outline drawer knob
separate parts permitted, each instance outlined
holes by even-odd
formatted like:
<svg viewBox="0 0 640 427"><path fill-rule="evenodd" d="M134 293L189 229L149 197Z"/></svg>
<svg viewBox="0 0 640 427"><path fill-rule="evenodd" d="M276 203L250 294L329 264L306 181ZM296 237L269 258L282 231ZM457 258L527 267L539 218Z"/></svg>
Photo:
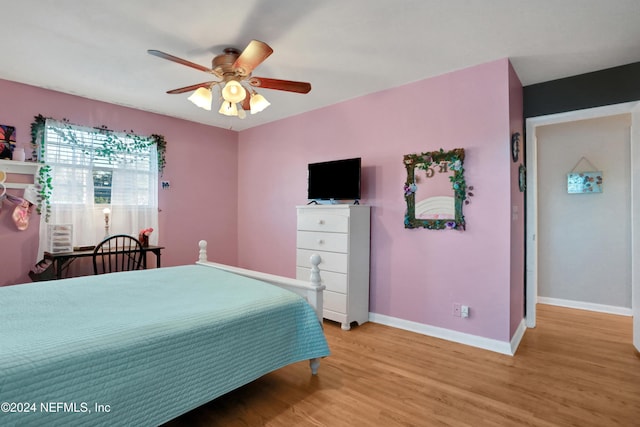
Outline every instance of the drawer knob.
<svg viewBox="0 0 640 427"><path fill-rule="evenodd" d="M322 245L323 243L324 245L324 240L322 239L318 239L318 244Z"/></svg>
<svg viewBox="0 0 640 427"><path fill-rule="evenodd" d="M322 225L323 223L324 225L324 221L325 220L322 219L318 220L318 224Z"/></svg>

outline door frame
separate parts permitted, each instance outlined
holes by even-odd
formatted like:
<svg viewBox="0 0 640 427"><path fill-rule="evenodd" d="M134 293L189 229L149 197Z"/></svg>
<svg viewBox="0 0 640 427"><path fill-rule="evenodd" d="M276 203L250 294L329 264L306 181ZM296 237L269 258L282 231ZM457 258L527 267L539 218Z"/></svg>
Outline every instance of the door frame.
<svg viewBox="0 0 640 427"><path fill-rule="evenodd" d="M631 253L632 309L634 316L634 344L640 351L640 262L635 255L640 252L640 244L639 227L634 226L640 219L640 101L631 102L554 114L530 118L526 119L526 182L527 186L526 195L526 280L526 326L532 328L536 326L536 306L538 294L538 255L537 235L538 189L537 175L538 169L537 148L537 127L540 126L624 114L632 114L632 120L630 140L631 156L631 174L629 178L631 182L631 230L632 236Z"/></svg>

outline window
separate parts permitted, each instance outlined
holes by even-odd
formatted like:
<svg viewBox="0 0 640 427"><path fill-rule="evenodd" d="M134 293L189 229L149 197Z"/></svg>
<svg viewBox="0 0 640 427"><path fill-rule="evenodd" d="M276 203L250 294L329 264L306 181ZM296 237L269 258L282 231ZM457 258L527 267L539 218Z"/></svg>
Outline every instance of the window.
<svg viewBox="0 0 640 427"><path fill-rule="evenodd" d="M157 230L158 157L156 145L151 138L71 125L67 123L47 119L44 128L44 135L40 158L50 167L53 188L49 199L51 210L48 222L41 221L41 244L46 241L46 227L51 224L73 224L73 246L91 246L96 244L108 234L129 234L137 237L139 230L151 227ZM107 206L111 212L107 229L103 211ZM153 243L157 242L157 231L152 234Z"/></svg>
<svg viewBox="0 0 640 427"><path fill-rule="evenodd" d="M93 169L94 193L94 204L110 204L111 202L112 171L99 169Z"/></svg>

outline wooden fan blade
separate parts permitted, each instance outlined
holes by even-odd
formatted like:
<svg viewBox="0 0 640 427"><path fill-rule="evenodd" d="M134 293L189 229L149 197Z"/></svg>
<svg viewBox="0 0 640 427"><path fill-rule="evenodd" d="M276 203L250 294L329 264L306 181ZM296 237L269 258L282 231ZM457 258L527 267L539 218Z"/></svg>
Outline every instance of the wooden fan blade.
<svg viewBox="0 0 640 427"><path fill-rule="evenodd" d="M233 67L240 76L247 76L273 52L272 48L265 43L257 40L252 40L236 60L233 65Z"/></svg>
<svg viewBox="0 0 640 427"><path fill-rule="evenodd" d="M205 82L189 86L171 90L167 91L167 94L178 94L193 91L197 89L202 87L205 88L209 88L212 84L219 83L215 81L211 81L209 82Z"/></svg>
<svg viewBox="0 0 640 427"><path fill-rule="evenodd" d="M249 84L252 86L257 87L300 93L308 93L311 89L311 84L307 82L303 82L283 80L259 77L251 77L249 80Z"/></svg>
<svg viewBox="0 0 640 427"><path fill-rule="evenodd" d="M251 94L249 91L245 91L247 92L245 97L243 101L242 102L242 108L246 111L250 111L251 107L250 106L250 102Z"/></svg>
<svg viewBox="0 0 640 427"><path fill-rule="evenodd" d="M147 52L152 55L157 57L175 62L204 72L213 73L211 69L200 65L166 53L156 50L149 49Z"/></svg>

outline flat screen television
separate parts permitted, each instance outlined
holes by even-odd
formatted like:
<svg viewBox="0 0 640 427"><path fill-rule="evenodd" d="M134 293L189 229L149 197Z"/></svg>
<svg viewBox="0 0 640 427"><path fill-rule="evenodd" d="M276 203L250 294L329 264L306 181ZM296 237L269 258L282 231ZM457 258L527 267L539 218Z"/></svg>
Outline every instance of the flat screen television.
<svg viewBox="0 0 640 427"><path fill-rule="evenodd" d="M314 163L308 164L308 200L359 200L361 195L361 158L353 158L324 162Z"/></svg>

